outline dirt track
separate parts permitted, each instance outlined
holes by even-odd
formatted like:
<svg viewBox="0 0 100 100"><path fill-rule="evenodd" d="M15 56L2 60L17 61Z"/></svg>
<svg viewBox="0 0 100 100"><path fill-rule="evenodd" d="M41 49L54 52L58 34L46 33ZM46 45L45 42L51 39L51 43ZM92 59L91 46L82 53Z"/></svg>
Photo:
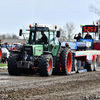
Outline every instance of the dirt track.
<svg viewBox="0 0 100 100"><path fill-rule="evenodd" d="M100 71L96 72L88 72L82 73L72 74L68 76L56 76L52 75L51 77L41 77L37 74L38 75L30 75L14 76L10 76L6 70L0 69L0 100L100 100Z"/></svg>

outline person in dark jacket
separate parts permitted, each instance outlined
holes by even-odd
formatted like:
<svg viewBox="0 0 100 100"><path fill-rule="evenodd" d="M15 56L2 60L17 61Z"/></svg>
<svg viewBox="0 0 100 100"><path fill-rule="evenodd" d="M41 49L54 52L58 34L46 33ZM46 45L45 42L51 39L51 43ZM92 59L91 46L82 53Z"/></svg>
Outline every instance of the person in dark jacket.
<svg viewBox="0 0 100 100"><path fill-rule="evenodd" d="M44 34L44 31L41 31L41 35L42 35L41 39L38 40L45 43L43 44L47 44L48 42L47 36Z"/></svg>
<svg viewBox="0 0 100 100"><path fill-rule="evenodd" d="M78 40L77 41L78 43L79 39L82 39L81 34L82 33L78 33L78 34L77 38L75 33L74 39Z"/></svg>
<svg viewBox="0 0 100 100"><path fill-rule="evenodd" d="M89 33L89 31L87 31L87 33L84 38L85 39L92 39L92 37Z"/></svg>

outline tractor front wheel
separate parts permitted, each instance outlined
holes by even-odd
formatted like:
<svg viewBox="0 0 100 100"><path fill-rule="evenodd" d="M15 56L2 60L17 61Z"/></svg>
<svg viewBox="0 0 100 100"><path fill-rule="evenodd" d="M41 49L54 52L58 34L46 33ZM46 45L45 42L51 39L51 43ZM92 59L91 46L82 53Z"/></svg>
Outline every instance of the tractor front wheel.
<svg viewBox="0 0 100 100"><path fill-rule="evenodd" d="M53 67L53 59L51 54L43 54L45 55L41 55L39 59L39 75L42 76L51 76L52 75Z"/></svg>
<svg viewBox="0 0 100 100"><path fill-rule="evenodd" d="M10 75L20 75L21 73L20 69L18 68L17 67L17 61L19 61L21 57L21 55L19 54L11 54L8 60L8 71Z"/></svg>

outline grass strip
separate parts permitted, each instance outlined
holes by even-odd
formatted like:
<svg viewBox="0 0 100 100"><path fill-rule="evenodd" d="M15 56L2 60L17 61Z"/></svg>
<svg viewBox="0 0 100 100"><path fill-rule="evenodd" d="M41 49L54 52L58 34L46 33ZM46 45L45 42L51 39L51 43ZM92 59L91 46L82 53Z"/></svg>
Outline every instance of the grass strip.
<svg viewBox="0 0 100 100"><path fill-rule="evenodd" d="M7 64L0 64L0 67L4 67L8 65Z"/></svg>

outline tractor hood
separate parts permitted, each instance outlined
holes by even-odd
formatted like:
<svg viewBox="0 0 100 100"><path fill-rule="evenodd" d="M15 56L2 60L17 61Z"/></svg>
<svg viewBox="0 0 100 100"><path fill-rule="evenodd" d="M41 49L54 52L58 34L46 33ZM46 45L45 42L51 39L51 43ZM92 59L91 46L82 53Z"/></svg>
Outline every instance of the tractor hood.
<svg viewBox="0 0 100 100"><path fill-rule="evenodd" d="M33 56L38 56L42 54L43 54L43 45L24 45L24 53L26 51L28 55Z"/></svg>

